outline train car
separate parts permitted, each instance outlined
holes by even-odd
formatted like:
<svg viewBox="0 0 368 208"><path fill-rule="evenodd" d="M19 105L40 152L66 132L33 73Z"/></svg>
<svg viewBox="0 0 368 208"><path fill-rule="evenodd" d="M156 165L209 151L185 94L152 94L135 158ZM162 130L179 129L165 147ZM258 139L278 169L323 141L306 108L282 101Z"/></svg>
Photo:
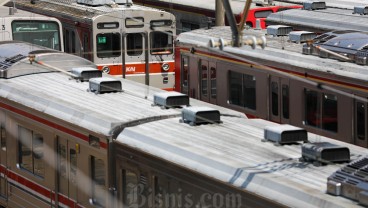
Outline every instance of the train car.
<svg viewBox="0 0 368 208"><path fill-rule="evenodd" d="M62 22L64 33L65 52L78 55L92 61L97 64L100 69L111 75L123 76L125 78L149 85L168 90L172 90L174 86L174 51L173 40L175 36L175 18L172 14L154 8L144 7L132 4L132 0L126 1L83 1L65 0L59 1L48 0L44 1L17 1L16 6L21 9L56 18Z"/></svg>
<svg viewBox="0 0 368 208"><path fill-rule="evenodd" d="M244 36L258 36L267 38L267 47L263 49L257 47L253 51L250 46L239 47L226 46L221 43L231 42L231 30L227 27L218 27L210 29L200 29L178 35L176 52L177 64L177 80L176 91L184 93L194 98L240 111L251 117L261 118L280 123L286 123L304 128L311 132L368 148L367 131L367 72L365 58L368 41L366 33L350 31L339 31L329 34L323 34L317 38L316 34L305 31L292 31L292 27L279 25L263 30L244 30ZM315 43L314 47L305 46L304 41L315 38ZM216 43L223 46L223 50L216 48L210 48L211 43ZM318 56L309 55L314 54Z"/></svg>
<svg viewBox="0 0 368 208"><path fill-rule="evenodd" d="M328 178L345 166L363 159L367 149L308 133L303 129L288 125L282 125L259 119L247 119L242 113L196 100L178 92L168 92L124 79L102 74L95 64L79 57L20 42L0 42L0 133L0 173L0 204L4 207L112 207L224 207L350 207L361 207L366 205L365 187L356 187L358 191L348 191L355 195L362 195L358 200L337 196L327 182Z"/></svg>
<svg viewBox="0 0 368 208"><path fill-rule="evenodd" d="M188 31L215 25L215 0L204 0L200 1L192 0L181 1L177 0L135 0L134 3L147 6L163 9L174 14L177 19L177 34ZM252 3L247 16L245 24L251 27L256 27L256 20L258 19L261 24L257 27L266 28L265 19L269 14L284 10L291 9L301 8L301 6L280 1L272 1L272 4L269 4L269 1L258 1L258 3ZM236 19L239 22L242 16L242 14L246 1L233 0L229 1Z"/></svg>
<svg viewBox="0 0 368 208"><path fill-rule="evenodd" d="M364 6L366 5L366 1L364 0L323 0L319 1L314 1L315 2L319 4L319 3L323 3L327 4L328 7L333 8L348 9L352 9L357 6ZM282 0L283 2L287 2L287 3L303 5L306 2L311 2L313 1L304 0Z"/></svg>
<svg viewBox="0 0 368 208"><path fill-rule="evenodd" d="M37 14L20 10L18 10L14 7L10 7L0 6L0 41L4 41L15 40L24 41L38 45L61 51L64 51L62 29L61 23L58 19Z"/></svg>
<svg viewBox="0 0 368 208"><path fill-rule="evenodd" d="M336 30L341 30L343 27L345 30L368 31L367 23L368 19L365 10L366 6L355 6L354 9L336 8L331 8L327 2L326 4L321 6L316 9L307 9L313 6L310 4L304 4L303 9L298 11L294 10L282 11L277 13L273 13L268 16L266 20L266 25L287 25L292 26L294 30L308 31L312 32L319 33L319 34Z"/></svg>

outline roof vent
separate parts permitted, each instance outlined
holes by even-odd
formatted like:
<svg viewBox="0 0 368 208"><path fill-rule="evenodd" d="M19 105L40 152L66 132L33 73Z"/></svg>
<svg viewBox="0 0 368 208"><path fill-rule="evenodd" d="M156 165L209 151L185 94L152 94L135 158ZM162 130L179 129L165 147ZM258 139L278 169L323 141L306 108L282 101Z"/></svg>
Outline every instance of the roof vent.
<svg viewBox="0 0 368 208"><path fill-rule="evenodd" d="M175 108L183 106L189 106L189 99L188 95L176 92L164 92L160 93L155 93L154 96L154 104L152 105L157 105L162 107L163 108Z"/></svg>
<svg viewBox="0 0 368 208"><path fill-rule="evenodd" d="M315 10L326 9L326 3L323 1L305 1L307 2L303 2L303 9L306 10Z"/></svg>
<svg viewBox="0 0 368 208"><path fill-rule="evenodd" d="M302 43L303 43L309 40L313 40L316 36L316 34L312 32L304 31L291 31L289 34L289 39L291 42Z"/></svg>
<svg viewBox="0 0 368 208"><path fill-rule="evenodd" d="M95 6L102 5L111 4L112 2L118 4L126 4L130 5L132 4L132 0L77 0L77 3L82 4L88 5L91 6Z"/></svg>
<svg viewBox="0 0 368 208"><path fill-rule="evenodd" d="M302 145L302 157L301 159L305 161L313 161L316 165L325 164L333 162L346 162L350 161L350 153L349 148L340 146L326 142L321 142L317 143L307 143Z"/></svg>
<svg viewBox="0 0 368 208"><path fill-rule="evenodd" d="M122 85L120 80L118 80L110 78L104 77L100 77L102 78L93 78L89 80L89 90L97 94L104 93L114 92L118 92L122 91Z"/></svg>
<svg viewBox="0 0 368 208"><path fill-rule="evenodd" d="M80 67L78 68L72 68L72 74L76 75L75 76L74 78L82 81L87 81L92 78L101 77L102 77L102 71L99 70L95 68L89 67Z"/></svg>
<svg viewBox="0 0 368 208"><path fill-rule="evenodd" d="M357 14L364 15L368 14L368 6L356 6L355 5L353 14Z"/></svg>
<svg viewBox="0 0 368 208"><path fill-rule="evenodd" d="M268 35L279 36L285 36L287 35L293 30L291 26L279 25L272 25L267 27L267 33Z"/></svg>
<svg viewBox="0 0 368 208"><path fill-rule="evenodd" d="M308 142L307 131L304 129L293 126L285 124L284 125L274 126L266 126L264 132L264 140L262 141L271 141L275 142L276 145L292 143L301 142Z"/></svg>
<svg viewBox="0 0 368 208"><path fill-rule="evenodd" d="M182 109L182 118L180 121L185 123L189 123L191 126L203 124L220 123L222 123L220 119L220 112L217 110L211 108L205 107L187 107Z"/></svg>

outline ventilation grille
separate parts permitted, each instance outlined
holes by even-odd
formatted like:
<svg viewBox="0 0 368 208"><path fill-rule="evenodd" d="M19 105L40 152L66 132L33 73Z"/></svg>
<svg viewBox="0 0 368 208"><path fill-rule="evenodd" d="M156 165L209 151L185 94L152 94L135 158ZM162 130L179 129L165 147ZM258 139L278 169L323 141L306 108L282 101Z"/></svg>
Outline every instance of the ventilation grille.
<svg viewBox="0 0 368 208"><path fill-rule="evenodd" d="M364 15L368 14L368 7L366 6L355 6L354 8L354 12L352 13L357 14Z"/></svg>
<svg viewBox="0 0 368 208"><path fill-rule="evenodd" d="M294 29L290 26L280 25L272 25L267 27L267 33L268 35L279 36L286 36Z"/></svg>
<svg viewBox="0 0 368 208"><path fill-rule="evenodd" d="M301 142L307 142L308 140L307 135L307 131L301 128L289 125L278 125L280 126L276 126L268 127L270 126L265 127L264 134L264 136L265 140L272 141L278 144L283 144Z"/></svg>
<svg viewBox="0 0 368 208"><path fill-rule="evenodd" d="M312 32L304 31L291 31L289 34L289 39L291 42L302 43L303 43L309 40L313 40L316 36L316 34Z"/></svg>
<svg viewBox="0 0 368 208"><path fill-rule="evenodd" d="M302 149L302 157L307 160L316 161L321 163L326 164L330 162L346 162L350 161L350 152L348 148L346 147L337 146L337 145L326 142L322 142L318 143L311 143L303 144Z"/></svg>
<svg viewBox="0 0 368 208"><path fill-rule="evenodd" d="M102 77L102 71L99 70L94 68L88 67L82 67L78 68L72 68L72 74L76 75L75 76L74 78L82 81L87 81L92 78Z"/></svg>
<svg viewBox="0 0 368 208"><path fill-rule="evenodd" d="M168 108L175 108L185 106L189 106L189 99L188 95L176 92L164 92L162 93L158 93L154 94L154 105L163 106L161 107Z"/></svg>
<svg viewBox="0 0 368 208"><path fill-rule="evenodd" d="M105 77L103 78L93 78L89 80L89 83L90 91L97 93L95 94L114 92L118 92L122 91L122 85L120 80L116 80L111 78L107 78Z"/></svg>
<svg viewBox="0 0 368 208"><path fill-rule="evenodd" d="M326 9L326 3L323 1L305 1L307 2L303 2L303 9L306 10L315 10Z"/></svg>
<svg viewBox="0 0 368 208"><path fill-rule="evenodd" d="M187 123L193 126L195 125L206 124L221 123L220 116L220 112L217 110L211 108L205 107L187 107L183 109L182 114L182 122Z"/></svg>
<svg viewBox="0 0 368 208"><path fill-rule="evenodd" d="M0 62L0 68L2 69L6 69L13 65L14 63L18 62L23 59L27 57L26 56L19 54L12 57L8 58L7 58L3 61Z"/></svg>

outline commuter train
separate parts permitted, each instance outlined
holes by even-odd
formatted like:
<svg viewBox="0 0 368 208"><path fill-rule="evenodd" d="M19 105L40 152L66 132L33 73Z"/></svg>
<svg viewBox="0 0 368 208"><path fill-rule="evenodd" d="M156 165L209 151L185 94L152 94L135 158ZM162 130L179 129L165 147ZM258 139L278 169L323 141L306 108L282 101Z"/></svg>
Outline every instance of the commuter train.
<svg viewBox="0 0 368 208"><path fill-rule="evenodd" d="M215 13L216 5L215 0L203 0L199 1L193 0L180 1L164 0L135 0L134 3L136 4L163 9L175 15L177 19L176 23L177 30L177 34L188 31L215 25ZM245 24L253 28L257 27L256 20L260 20L258 27L262 28L266 28L265 19L269 14L284 10L301 8L301 6L280 1L274 1L263 0L259 1L253 1L248 12ZM246 1L230 0L230 4L236 19L239 22L241 18Z"/></svg>
<svg viewBox="0 0 368 208"><path fill-rule="evenodd" d="M163 89L172 90L174 86L174 49L173 42L175 35L175 18L172 14L156 9L134 5L130 0L111 1L99 0L88 1L62 0L57 1L51 0L46 0L42 1L16 1L17 8L56 18L60 20L63 26L64 34L65 52L78 55L96 63L101 70L112 75L116 75Z"/></svg>
<svg viewBox="0 0 368 208"><path fill-rule="evenodd" d="M266 25L287 25L293 27L294 30L298 30L314 32L319 34L336 30L341 30L342 27L345 30L368 31L367 23L368 17L364 14L367 14L367 10L366 6L356 6L352 9L340 8L329 7L330 2L312 2L308 3L305 3L302 10L294 10L282 11L277 13L273 13L269 15L266 19Z"/></svg>
<svg viewBox="0 0 368 208"><path fill-rule="evenodd" d="M177 92L169 92L124 79L103 74L94 63L77 56L19 42L0 42L0 174L0 204L4 207L112 207L189 207L227 207L354 207L367 206L366 187L359 185L361 175L341 176L340 170L354 171L364 165L366 149L309 133L303 129L288 125L282 125L259 119L247 119L242 113L196 100Z"/></svg>
<svg viewBox="0 0 368 208"><path fill-rule="evenodd" d="M177 39L176 59L176 91L187 94L191 97L243 112L250 117L262 118L276 122L290 124L304 128L311 132L368 148L367 119L368 75L366 58L368 42L367 33L350 31L338 31L319 35L306 31L292 31L291 26L276 25L269 27L265 30L244 30L244 36L258 36L267 38L267 46L264 50L257 46L253 51L250 46L234 47L223 44L231 41L231 30L227 27L218 27L210 29L201 29L180 34ZM313 39L315 43L311 48L305 41ZM211 45L218 45L224 49L208 47Z"/></svg>
<svg viewBox="0 0 368 208"><path fill-rule="evenodd" d="M29 12L18 10L14 7L10 7L0 6L0 41L16 40L23 41L46 47L57 50L64 51L62 30L61 22L55 18L45 16Z"/></svg>

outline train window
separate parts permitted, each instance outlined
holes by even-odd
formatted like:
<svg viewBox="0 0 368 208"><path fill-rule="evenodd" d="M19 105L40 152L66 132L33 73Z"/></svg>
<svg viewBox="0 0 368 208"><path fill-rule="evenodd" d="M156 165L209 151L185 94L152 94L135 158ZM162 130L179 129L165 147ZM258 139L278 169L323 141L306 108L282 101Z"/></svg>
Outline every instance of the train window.
<svg viewBox="0 0 368 208"><path fill-rule="evenodd" d="M229 74L229 88L230 86L229 100L230 104L238 105L244 107L254 110L256 110L256 80L255 76L230 71Z"/></svg>
<svg viewBox="0 0 368 208"><path fill-rule="evenodd" d="M69 197L73 198L75 199L77 195L77 166L77 153L75 149L69 149L69 158L70 162L69 173Z"/></svg>
<svg viewBox="0 0 368 208"><path fill-rule="evenodd" d="M172 20L154 20L150 22L151 27L156 27L171 26L172 24Z"/></svg>
<svg viewBox="0 0 368 208"><path fill-rule="evenodd" d="M18 40L32 43L38 45L43 46L57 50L60 50L60 35L59 26L57 22L49 21L40 21L32 20L30 21L22 20L20 21L13 21L12 24L13 40Z"/></svg>
<svg viewBox="0 0 368 208"><path fill-rule="evenodd" d="M2 125L1 127L1 149L4 151L6 151L6 130Z"/></svg>
<svg viewBox="0 0 368 208"><path fill-rule="evenodd" d="M182 22L182 32L185 32L197 29L201 28L200 27L200 25L198 24L191 23L183 21Z"/></svg>
<svg viewBox="0 0 368 208"><path fill-rule="evenodd" d="M89 144L94 147L96 148L100 148L100 139L97 137L90 135L89 136Z"/></svg>
<svg viewBox="0 0 368 208"><path fill-rule="evenodd" d="M173 52L173 37L172 32L166 32L156 31L150 33L150 38L151 54L156 55L165 55L172 54Z"/></svg>
<svg viewBox="0 0 368 208"><path fill-rule="evenodd" d="M59 178L59 191L62 193L67 193L68 180L67 173L67 153L66 146L63 144L58 144L58 156L59 154L58 164L59 172L58 172L60 177Z"/></svg>
<svg viewBox="0 0 368 208"><path fill-rule="evenodd" d="M366 136L366 107L364 103L358 102L356 104L356 130L357 138L361 140L365 140Z"/></svg>
<svg viewBox="0 0 368 208"><path fill-rule="evenodd" d="M287 85L282 85L282 114L285 119L289 119L289 86Z"/></svg>
<svg viewBox="0 0 368 208"><path fill-rule="evenodd" d="M211 85L211 96L212 98L216 98L217 94L216 76L216 68L212 67L210 69Z"/></svg>
<svg viewBox="0 0 368 208"><path fill-rule="evenodd" d="M123 203L128 207L131 205L137 204L137 198L133 198L130 196L134 196L134 194L140 193L138 189L139 188L138 183L138 177L136 173L132 171L128 170L123 170L123 189L122 187L123 193Z"/></svg>
<svg viewBox="0 0 368 208"><path fill-rule="evenodd" d="M278 116L279 114L279 105L278 107L279 101L279 94L278 83L276 82L272 82L271 85L271 100L272 104L271 105L272 109L272 113L274 116Z"/></svg>
<svg viewBox="0 0 368 208"><path fill-rule="evenodd" d="M255 18L264 18L268 17L272 12L273 14L272 10L264 10L262 11L256 11L254 14Z"/></svg>
<svg viewBox="0 0 368 208"><path fill-rule="evenodd" d="M202 96L207 96L208 90L207 84L207 80L208 74L207 73L208 69L207 71L207 67L206 65L202 65L201 68L201 92Z"/></svg>
<svg viewBox="0 0 368 208"><path fill-rule="evenodd" d="M72 50L71 48L72 51L71 51L74 55L76 51L76 44L75 33L73 30L71 33L71 46Z"/></svg>
<svg viewBox="0 0 368 208"><path fill-rule="evenodd" d="M320 123L320 101L318 98L318 94L316 91L306 90L305 91L305 108L306 124L311 126L318 127Z"/></svg>
<svg viewBox="0 0 368 208"><path fill-rule="evenodd" d="M120 34L118 33L99 33L101 34L97 34L96 39L97 53L97 57L102 58L116 57L120 56L121 52Z"/></svg>
<svg viewBox="0 0 368 208"><path fill-rule="evenodd" d="M129 33L131 34L127 34L127 41L126 39L127 45L127 55L132 56L138 56L142 54L143 52L143 35L140 33Z"/></svg>
<svg viewBox="0 0 368 208"><path fill-rule="evenodd" d="M44 153L43 140L43 136L40 134L32 131L26 128L20 126L18 127L19 149L19 159L20 167L24 169L29 171L37 176L44 177L45 171L44 163L43 158Z"/></svg>
<svg viewBox="0 0 368 208"><path fill-rule="evenodd" d="M98 23L97 26L98 29L110 29L119 28L119 23L117 22L105 22L101 23Z"/></svg>
<svg viewBox="0 0 368 208"><path fill-rule="evenodd" d="M104 195L105 191L104 186L105 188L106 178L105 169L105 165L104 161L93 156L91 156L91 175L93 183L93 188L92 186L93 194L93 199L97 201L94 202L102 206L105 204L105 199Z"/></svg>
<svg viewBox="0 0 368 208"><path fill-rule="evenodd" d="M338 118L337 110L337 96L329 94L324 94L322 98L323 98L322 109L322 128L325 130L331 131L333 132L337 132L337 116Z"/></svg>
<svg viewBox="0 0 368 208"><path fill-rule="evenodd" d="M65 36L64 41L65 46L64 49L65 47L65 52L70 53L69 43L70 45L69 36L69 30L66 29L65 31L65 35L64 38Z"/></svg>
<svg viewBox="0 0 368 208"><path fill-rule="evenodd" d="M125 20L125 24L127 28L137 28L144 27L144 18L142 17L135 17L133 18L126 18Z"/></svg>
<svg viewBox="0 0 368 208"><path fill-rule="evenodd" d="M182 72L181 81L181 92L185 94L188 94L189 84L189 58L186 56L182 56L182 67L181 74Z"/></svg>

